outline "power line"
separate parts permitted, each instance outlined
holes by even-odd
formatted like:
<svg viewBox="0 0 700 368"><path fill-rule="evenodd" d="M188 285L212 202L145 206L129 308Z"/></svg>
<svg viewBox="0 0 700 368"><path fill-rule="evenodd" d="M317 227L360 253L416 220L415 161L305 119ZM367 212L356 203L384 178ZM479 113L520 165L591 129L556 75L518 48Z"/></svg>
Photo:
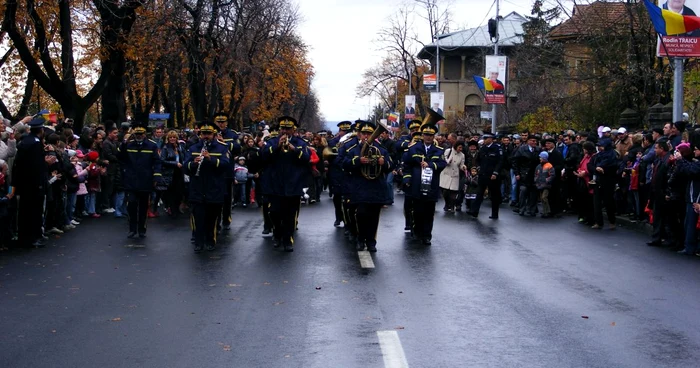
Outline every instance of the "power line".
<svg viewBox="0 0 700 368"><path fill-rule="evenodd" d="M470 36L459 45L452 48L448 48L440 47L441 50L446 51L453 51L463 46L470 40L474 37L475 34L480 28L484 23L490 14L497 0L494 0L490 7L485 16L481 21L479 25L474 30ZM438 47L439 41L439 34L438 37L438 41L436 45L436 49Z"/></svg>

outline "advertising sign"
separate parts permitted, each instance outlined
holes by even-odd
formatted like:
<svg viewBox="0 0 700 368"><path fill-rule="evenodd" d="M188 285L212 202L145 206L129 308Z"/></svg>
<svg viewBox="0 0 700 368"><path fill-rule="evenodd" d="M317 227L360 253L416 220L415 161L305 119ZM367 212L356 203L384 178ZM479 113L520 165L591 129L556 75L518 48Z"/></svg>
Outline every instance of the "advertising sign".
<svg viewBox="0 0 700 368"><path fill-rule="evenodd" d="M437 86L437 81L436 74L427 74L423 75L423 85L425 90L436 90Z"/></svg>
<svg viewBox="0 0 700 368"><path fill-rule="evenodd" d="M697 30L681 35L660 36L657 45L657 56L662 57L700 57L700 30ZM683 15L696 16L700 10L700 0L661 0L657 3L661 8L675 12Z"/></svg>
<svg viewBox="0 0 700 368"><path fill-rule="evenodd" d="M430 103L431 109L438 113L440 115L444 117L444 92L431 92L430 95ZM443 120L442 120L437 123L440 124L445 121Z"/></svg>
<svg viewBox="0 0 700 368"><path fill-rule="evenodd" d="M405 98L405 119L407 120L411 120L415 118L415 95L406 95Z"/></svg>
<svg viewBox="0 0 700 368"><path fill-rule="evenodd" d="M485 65L485 78L488 79L493 88L492 90L485 90L485 102L491 104L505 104L506 102L505 94L506 88L507 66L507 56L498 56L491 55L486 56Z"/></svg>

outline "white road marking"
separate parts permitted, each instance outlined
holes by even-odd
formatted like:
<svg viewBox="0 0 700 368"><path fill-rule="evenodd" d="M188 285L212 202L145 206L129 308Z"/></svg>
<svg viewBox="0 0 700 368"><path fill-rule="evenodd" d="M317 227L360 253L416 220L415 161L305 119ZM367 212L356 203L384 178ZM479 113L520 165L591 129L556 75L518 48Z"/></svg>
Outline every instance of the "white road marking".
<svg viewBox="0 0 700 368"><path fill-rule="evenodd" d="M397 331L377 331L377 334L379 341L385 368L408 368L408 364Z"/></svg>
<svg viewBox="0 0 700 368"><path fill-rule="evenodd" d="M362 268L375 268L375 266L369 251L358 251L358 255L361 265Z"/></svg>

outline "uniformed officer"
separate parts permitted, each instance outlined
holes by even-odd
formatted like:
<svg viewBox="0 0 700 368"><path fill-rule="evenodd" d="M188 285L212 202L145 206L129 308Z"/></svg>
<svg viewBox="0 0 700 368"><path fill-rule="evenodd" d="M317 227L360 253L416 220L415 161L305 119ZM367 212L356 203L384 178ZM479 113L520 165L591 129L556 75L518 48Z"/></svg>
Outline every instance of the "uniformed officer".
<svg viewBox="0 0 700 368"><path fill-rule="evenodd" d="M122 143L118 149L118 157L121 163L122 173L122 184L126 193L127 207L129 218L129 238L133 238L137 235L142 238L146 238L146 223L149 198L156 184L162 180L161 171L161 161L157 145L154 141L146 139L146 124L137 121L133 126L133 131L128 141Z"/></svg>
<svg viewBox="0 0 700 368"><path fill-rule="evenodd" d="M278 118L279 130L279 136L268 140L260 153L262 159L269 173L270 193L269 197L270 207L270 214L273 224L273 236L275 240L275 247L282 245L287 252L293 252L293 234L296 228L297 216L300 205L300 198L304 194L303 190L304 184L308 182L311 175L310 162L310 153L305 142L294 134L299 125L294 118L287 116Z"/></svg>
<svg viewBox="0 0 700 368"><path fill-rule="evenodd" d="M214 250L216 245L216 235L218 223L218 218L222 212L221 207L224 203L226 190L226 172L230 170L229 145L215 139L216 127L210 123L205 121L199 123L200 133L200 140L188 150L184 166L186 174L190 176L189 193L189 201L192 206L192 216L191 223L194 234L194 252L199 253L204 246L209 251Z"/></svg>
<svg viewBox="0 0 700 368"><path fill-rule="evenodd" d="M342 184L343 178L342 161L338 160L338 155L330 158L328 163L329 167L328 171L329 181L329 191L333 198L333 202L335 211L335 217L334 226L339 227L341 222L344 222L342 203ZM343 121L337 124L339 131L337 135L328 142L328 146L336 153L338 152L341 139L351 130L351 121Z"/></svg>
<svg viewBox="0 0 700 368"><path fill-rule="evenodd" d="M359 144L353 146L344 154L343 168L353 174L352 185L348 202L356 206L357 237L356 250L361 251L366 247L369 252L376 252L376 238L381 210L382 206L390 202L386 187L387 174L392 170L393 166L388 151L375 140L369 141L376 128L374 124L365 120L356 122L358 128ZM367 144L366 152L370 151L369 146L376 148L376 153L370 157L368 153L363 157L362 150Z"/></svg>
<svg viewBox="0 0 700 368"><path fill-rule="evenodd" d="M343 168L343 172L341 186L340 186L343 198L342 202L344 225L344 233L352 243L356 243L357 238L356 210L357 206L349 200L351 193L354 189L351 184L352 184L355 175L350 171ZM339 146L337 161L342 164L344 161L347 151L357 146L359 141L356 131L357 127L357 121L351 125L351 130L353 131L353 135Z"/></svg>
<svg viewBox="0 0 700 368"><path fill-rule="evenodd" d="M43 127L45 120L42 116L31 118L26 118L22 121L30 126L30 133L24 136L17 146L17 152L12 171L12 186L16 188L16 193L19 199L18 220L18 235L20 245L26 247L32 246L37 247L43 247L47 238L43 237L43 217L44 211L43 207L47 189L48 177L48 166L57 162L56 156L46 156L44 149L44 131Z"/></svg>
<svg viewBox="0 0 700 368"><path fill-rule="evenodd" d="M256 195L260 194L259 200L262 208L263 216L263 235L268 235L272 233L273 224L270 215L270 206L269 197L271 193L271 185L270 181L272 176L267 164L261 158L261 152L259 149L256 153L260 169L259 182L259 187L256 187ZM278 125L272 125L269 130L269 135L264 138L265 142L269 141L269 139L277 137L279 133Z"/></svg>
<svg viewBox="0 0 700 368"><path fill-rule="evenodd" d="M414 219L413 215L414 211L413 202L414 198L411 190L408 188L411 178L410 170L405 170L403 163L400 163L402 179L402 185L404 193L404 203L403 210L405 221L405 226L404 230L411 232L413 231ZM403 154L408 151L408 149L417 143L422 141L422 133L420 132L420 128L414 128L409 137L408 144L401 143L402 149L401 156L403 162ZM416 123L418 120L414 120Z"/></svg>
<svg viewBox="0 0 700 368"><path fill-rule="evenodd" d="M228 118L226 113L221 112L216 114L214 119L218 129L221 139L226 145L229 151L229 157L236 157L240 155L241 151L238 134L228 127ZM231 213L232 209L232 197L234 180L233 173L233 168L224 173L226 181L225 186L225 195L222 209L221 222L221 227L225 230L229 230L232 221L232 217Z"/></svg>
<svg viewBox="0 0 700 368"><path fill-rule="evenodd" d="M439 179L440 173L446 166L443 149L434 144L434 138L437 128L433 123L426 123L421 127L422 141L414 143L403 156L405 174L408 174L409 190L413 199L413 215L414 219L413 230L414 236L420 239L426 245L431 245L435 206L439 196Z"/></svg>
<svg viewBox="0 0 700 368"><path fill-rule="evenodd" d="M488 188L489 195L491 202L491 214L490 219L498 219L499 207L501 202L500 179L499 181L500 172L503 162L503 155L501 146L494 142L494 136L490 134L486 134L482 136L484 145L480 148L478 156L479 168L479 175L477 195L475 200L468 214L475 218L478 217L480 207L484 197L484 191Z"/></svg>

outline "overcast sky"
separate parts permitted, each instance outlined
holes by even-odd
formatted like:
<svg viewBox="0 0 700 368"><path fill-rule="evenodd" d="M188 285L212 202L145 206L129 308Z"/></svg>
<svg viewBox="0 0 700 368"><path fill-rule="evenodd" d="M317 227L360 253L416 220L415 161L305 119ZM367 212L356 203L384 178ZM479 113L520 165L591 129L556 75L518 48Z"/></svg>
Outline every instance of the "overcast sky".
<svg viewBox="0 0 700 368"><path fill-rule="evenodd" d="M369 98L357 98L355 92L365 70L377 64L382 58L376 42L378 31L384 27L388 18L395 14L397 8L412 0L297 0L303 20L299 30L302 37L310 48L309 56L316 72L316 76L313 85L318 93L322 112L328 121L353 120L369 116ZM475 27L481 25L482 20L495 16L495 7L488 13L492 0L455 0L451 6L453 19L453 30ZM529 15L533 0L501 0L501 16L515 11L523 15ZM418 33L424 35L424 42L428 44L429 32L426 24L417 20L415 24ZM555 0L545 0L545 3L555 4Z"/></svg>

